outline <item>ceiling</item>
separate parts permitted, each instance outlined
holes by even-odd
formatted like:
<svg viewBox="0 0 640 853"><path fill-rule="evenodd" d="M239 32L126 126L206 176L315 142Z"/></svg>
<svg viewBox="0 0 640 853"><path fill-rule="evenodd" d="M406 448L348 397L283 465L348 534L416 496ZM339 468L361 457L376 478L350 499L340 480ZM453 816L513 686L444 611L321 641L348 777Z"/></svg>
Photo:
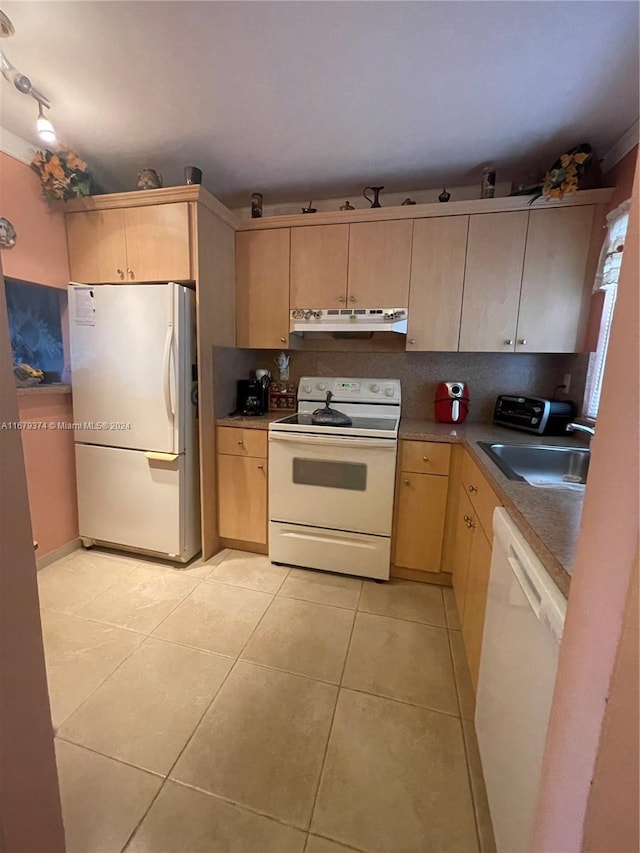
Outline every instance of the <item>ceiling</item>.
<svg viewBox="0 0 640 853"><path fill-rule="evenodd" d="M261 190L269 202L353 193L368 184L384 184L388 191L478 182L482 165L495 163L499 179L534 180L564 149L589 140L601 156L638 117L638 2L483 2L190 2L4 2L0 5L15 25L15 36L1 43L11 61L51 99L51 113L59 138L85 156L106 190L134 189L139 169L150 166L163 173L165 185L183 183L182 166L195 164L203 169L205 186L229 205L244 203L252 191ZM35 104L0 79L1 125L34 143Z"/></svg>

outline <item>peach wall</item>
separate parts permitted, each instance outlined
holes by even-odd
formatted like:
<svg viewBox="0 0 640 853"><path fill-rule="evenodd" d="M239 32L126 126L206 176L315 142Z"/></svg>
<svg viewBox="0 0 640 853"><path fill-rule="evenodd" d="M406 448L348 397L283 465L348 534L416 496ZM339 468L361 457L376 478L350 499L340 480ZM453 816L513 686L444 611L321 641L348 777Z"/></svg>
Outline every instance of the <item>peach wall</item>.
<svg viewBox="0 0 640 853"><path fill-rule="evenodd" d="M62 288L66 288L69 280L69 275L63 207L59 204L50 207L42 198L39 178L26 164L0 151L0 215L11 220L19 236L13 249L2 251L2 263L5 276Z"/></svg>
<svg viewBox="0 0 640 853"><path fill-rule="evenodd" d="M589 853L600 853L605 850L635 853L640 849L639 811L640 793L639 773L640 727L638 698L640 694L639 661L638 564L636 557L636 566L627 601L624 624L617 653L615 666L610 688L597 761L587 809L583 849Z"/></svg>
<svg viewBox="0 0 640 853"><path fill-rule="evenodd" d="M59 288L66 288L69 278L64 217L61 209L53 208L42 198L38 177L27 165L0 151L0 214L13 222L19 236L14 249L1 251L4 275ZM59 430L24 431L22 435L33 535L39 544L38 556L42 557L78 537L75 470L72 433ZM20 420L72 422L71 395L19 396ZM62 317L65 354L68 350L65 332L66 318Z"/></svg>
<svg viewBox="0 0 640 853"><path fill-rule="evenodd" d="M31 529L20 432L0 429L0 768L0 848L6 853L64 853L65 844L53 743L53 734L46 677ZM3 279L0 271L0 423L18 420L18 414L9 347Z"/></svg>
<svg viewBox="0 0 640 853"><path fill-rule="evenodd" d="M639 374L639 202L638 172L636 168L632 208L606 367L577 551L546 747L534 850L556 853L577 853L584 848L584 830L589 795L598 757L598 770L604 773L605 759L614 744L602 736L606 704L616 686L612 679L621 634L627 597L633 590L631 580L638 549L640 409ZM637 776L628 778L629 761L612 777L603 777L599 792L599 803L627 802L628 789L637 784ZM622 713L619 718L624 729L617 734L632 752L638 740L633 713ZM604 848L621 853L638 849L637 836L618 840L622 846ZM631 690L619 695L623 709L639 698ZM601 837L603 825L589 826L593 837ZM624 824L631 834L633 820Z"/></svg>
<svg viewBox="0 0 640 853"><path fill-rule="evenodd" d="M77 538L78 534L74 446L72 430L51 428L51 424L68 423L73 420L71 394L18 396L19 416L21 421L47 424L47 429L23 430L22 438L29 497L31 521L35 538L39 544L37 556L41 557Z"/></svg>

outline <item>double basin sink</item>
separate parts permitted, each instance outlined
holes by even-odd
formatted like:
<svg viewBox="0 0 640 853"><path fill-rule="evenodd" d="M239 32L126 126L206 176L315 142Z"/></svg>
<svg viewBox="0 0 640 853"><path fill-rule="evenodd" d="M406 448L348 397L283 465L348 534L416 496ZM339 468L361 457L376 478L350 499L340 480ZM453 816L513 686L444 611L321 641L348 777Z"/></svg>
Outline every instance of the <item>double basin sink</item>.
<svg viewBox="0 0 640 853"><path fill-rule="evenodd" d="M580 486L586 483L590 457L590 449L567 446L508 444L477 442L482 449L509 479L544 486Z"/></svg>

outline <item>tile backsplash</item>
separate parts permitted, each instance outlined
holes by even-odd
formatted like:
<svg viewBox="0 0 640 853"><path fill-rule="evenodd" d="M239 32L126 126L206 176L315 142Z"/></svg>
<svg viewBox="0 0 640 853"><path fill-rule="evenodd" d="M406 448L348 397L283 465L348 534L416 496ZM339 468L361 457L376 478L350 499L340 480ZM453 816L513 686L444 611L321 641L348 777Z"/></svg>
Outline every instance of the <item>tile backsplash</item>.
<svg viewBox="0 0 640 853"><path fill-rule="evenodd" d="M259 367L256 351L252 350L218 347L214 347L213 353L214 375L214 395L215 417L225 417L236 409L237 380L249 378L250 372ZM270 359L265 359L265 364L272 364L273 352Z"/></svg>
<svg viewBox="0 0 640 853"><path fill-rule="evenodd" d="M522 393L537 396L553 396L555 386L562 384L565 373L572 376L569 397L581 407L589 356L582 354L459 353L328 352L292 351L290 374L294 381L305 375L312 375L393 378L401 379L403 416L432 419L435 389L438 381L467 381L470 391L471 405L468 419L474 421L491 421L496 396L501 393ZM243 364L275 370L273 363L274 351L255 351Z"/></svg>

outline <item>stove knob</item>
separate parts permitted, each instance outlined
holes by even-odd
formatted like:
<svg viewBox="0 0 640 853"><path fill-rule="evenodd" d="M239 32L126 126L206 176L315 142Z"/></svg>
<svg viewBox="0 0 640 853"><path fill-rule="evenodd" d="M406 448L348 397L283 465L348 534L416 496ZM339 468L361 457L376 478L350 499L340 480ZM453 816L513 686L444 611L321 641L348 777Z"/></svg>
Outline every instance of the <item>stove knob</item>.
<svg viewBox="0 0 640 853"><path fill-rule="evenodd" d="M395 389L392 387L389 387L385 388L385 395L388 397L393 397L395 394Z"/></svg>
<svg viewBox="0 0 640 853"><path fill-rule="evenodd" d="M317 385L317 389L320 391L325 391L326 389L326 384L324 383L318 383Z"/></svg>
<svg viewBox="0 0 640 853"><path fill-rule="evenodd" d="M305 384L303 387L303 392L308 394L312 392L312 386L309 384Z"/></svg>
<svg viewBox="0 0 640 853"><path fill-rule="evenodd" d="M380 391L380 386L376 384L372 384L370 387L371 392L376 393Z"/></svg>

